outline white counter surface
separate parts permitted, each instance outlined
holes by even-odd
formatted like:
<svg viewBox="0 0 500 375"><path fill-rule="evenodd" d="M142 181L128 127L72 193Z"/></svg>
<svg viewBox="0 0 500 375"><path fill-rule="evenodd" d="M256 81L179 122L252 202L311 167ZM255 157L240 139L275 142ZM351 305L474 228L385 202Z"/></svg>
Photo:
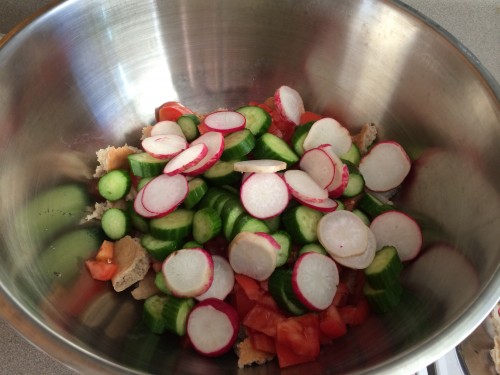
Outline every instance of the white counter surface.
<svg viewBox="0 0 500 375"><path fill-rule="evenodd" d="M419 11L440 25L465 45L481 62L490 72L496 80L500 82L500 0L406 0L406 3ZM0 374L50 374L61 375L74 373L65 367L34 347L21 337L6 323L0 319ZM0 33L6 33L19 22L32 12L50 2L47 0L0 0Z"/></svg>

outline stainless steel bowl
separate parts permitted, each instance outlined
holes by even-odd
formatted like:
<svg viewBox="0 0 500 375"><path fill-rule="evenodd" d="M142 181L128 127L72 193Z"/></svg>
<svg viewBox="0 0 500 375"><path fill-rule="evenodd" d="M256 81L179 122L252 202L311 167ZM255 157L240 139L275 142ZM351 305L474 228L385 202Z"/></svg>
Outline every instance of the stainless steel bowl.
<svg viewBox="0 0 500 375"><path fill-rule="evenodd" d="M500 174L497 154L500 141L500 86L462 46L432 23L397 1L368 0L268 1L193 0L189 1L77 0L64 2L30 20L0 43L0 200L1 220L0 309L3 317L33 343L77 371L107 373L271 374L280 373L276 363L238 371L233 356L207 360L179 347L171 340L146 334L137 323L140 309L127 295L117 295L86 280L81 261L92 249L90 238L57 242L78 220L78 206L70 197L63 201L45 196L44 190L78 180L88 187L97 148L137 142L140 127L153 121L154 107L168 100L178 100L201 112L222 106L231 108L252 100L263 100L284 83L301 91L308 109L333 116L355 132L365 121L379 124L382 138L400 141L415 160L415 173L407 180L397 202L420 220L427 244L446 242L457 249L450 255L423 254L404 275L408 296L394 313L373 319L323 351L318 361L283 373L374 373L409 374L431 363L465 338L485 317L498 298L500 287Z"/></svg>

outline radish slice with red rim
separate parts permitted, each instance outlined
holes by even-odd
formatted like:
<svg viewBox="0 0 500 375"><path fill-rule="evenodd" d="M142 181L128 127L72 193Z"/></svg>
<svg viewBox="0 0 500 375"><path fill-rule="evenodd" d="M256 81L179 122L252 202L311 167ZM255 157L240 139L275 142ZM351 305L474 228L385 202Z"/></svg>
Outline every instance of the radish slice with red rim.
<svg viewBox="0 0 500 375"><path fill-rule="evenodd" d="M339 275L337 266L331 258L322 254L310 252L302 255L297 259L294 265L292 275L292 287L294 292L302 303L309 309L318 311L323 310L330 306L334 298L339 280Z"/></svg>
<svg viewBox="0 0 500 375"><path fill-rule="evenodd" d="M411 160L401 145L393 141L383 141L373 146L366 155L364 155L359 164L359 170L363 177L367 188L374 191L387 191L398 187L404 180L408 174L411 168Z"/></svg>
<svg viewBox="0 0 500 375"><path fill-rule="evenodd" d="M273 247L277 250L279 250L281 249L281 245L275 240L275 238L270 235L270 234L262 232L256 232L254 233L268 240Z"/></svg>
<svg viewBox="0 0 500 375"><path fill-rule="evenodd" d="M240 199L245 209L251 215L260 219L265 219L275 217L283 212L287 206L289 201L289 195L287 185L280 176L274 173L254 173L243 182L240 189Z"/></svg>
<svg viewBox="0 0 500 375"><path fill-rule="evenodd" d="M207 132L192 142L190 146L193 146L201 143L206 145L208 149L207 153L204 158L197 163L193 166L185 170L184 173L191 176L199 175L214 165L220 158L224 149L224 139L221 133L215 132Z"/></svg>
<svg viewBox="0 0 500 375"><path fill-rule="evenodd" d="M368 241L368 233L369 229L360 218L350 211L341 210L329 213L323 216L320 220L317 227L317 233L319 241L332 257L345 257L362 254L366 249Z"/></svg>
<svg viewBox="0 0 500 375"><path fill-rule="evenodd" d="M374 234L368 229L367 233L368 237L367 245L364 252L360 254L351 256L343 257L333 256L333 259L339 264L345 267L356 269L364 269L372 263L376 253L376 242Z"/></svg>
<svg viewBox="0 0 500 375"><path fill-rule="evenodd" d="M329 155L322 149L318 148L314 148L305 152L301 158L299 164L300 169L308 173L315 181L319 186L325 189L332 183L336 172L335 165Z"/></svg>
<svg viewBox="0 0 500 375"><path fill-rule="evenodd" d="M413 259L419 254L423 242L421 228L415 220L403 212L392 210L381 214L374 218L370 225L370 229L374 234L376 239L377 249L387 246L395 246L401 261L407 261Z"/></svg>
<svg viewBox="0 0 500 375"><path fill-rule="evenodd" d="M315 210L323 212L332 212L336 210L338 206L338 202L332 199L328 198L322 202L313 203L304 201L297 199L300 203Z"/></svg>
<svg viewBox="0 0 500 375"><path fill-rule="evenodd" d="M337 155L330 144L321 144L318 148L324 151L330 158L335 168L335 175L331 183L327 188L328 193L331 198L335 198L340 197L343 193L348 184L349 178L349 172L348 168Z"/></svg>
<svg viewBox="0 0 500 375"><path fill-rule="evenodd" d="M214 268L213 280L211 285L208 290L204 293L195 297L199 301L205 300L209 298L215 298L223 300L228 296L233 289L234 283L234 272L231 267L228 261L224 257L217 255L212 255L212 257Z"/></svg>
<svg viewBox="0 0 500 375"><path fill-rule="evenodd" d="M259 281L265 280L270 277L276 266L277 251L271 243L265 238L257 234L250 232L239 232L229 245L228 252L228 259L235 273L243 274Z"/></svg>
<svg viewBox="0 0 500 375"><path fill-rule="evenodd" d="M183 202L189 191L187 179L183 175L179 174L172 176L164 174L156 177L147 184L140 190L143 192L141 201L143 206L146 210L156 214L156 216L163 216L173 211L179 204Z"/></svg>
<svg viewBox="0 0 500 375"><path fill-rule="evenodd" d="M133 203L134 210L136 213L143 217L148 218L154 218L158 216L158 213L147 210L144 206L142 202L144 192L144 188L140 190L139 191L134 200L134 205Z"/></svg>
<svg viewBox="0 0 500 375"><path fill-rule="evenodd" d="M328 192L317 184L306 172L299 170L289 170L285 172L283 177L292 195L293 196L302 201L313 203L319 203L325 201L328 197Z"/></svg>
<svg viewBox="0 0 500 375"><path fill-rule="evenodd" d="M166 175L174 175L182 172L191 167L195 165L205 157L208 151L207 145L201 143L191 146L177 155L168 162L163 171Z"/></svg>
<svg viewBox="0 0 500 375"><path fill-rule="evenodd" d="M208 114L204 119L203 123L209 130L219 132L223 134L226 134L244 129L246 124L246 119L241 113L232 111L219 111Z"/></svg>
<svg viewBox="0 0 500 375"><path fill-rule="evenodd" d="M186 139L180 136L170 134L172 135L161 135L151 136L144 139L141 144L144 150L155 158L164 159L170 158L176 155L182 151L187 148L187 144Z"/></svg>
<svg viewBox="0 0 500 375"><path fill-rule="evenodd" d="M234 163L234 170L239 172L258 173L272 173L287 169L287 165L285 162L276 160L268 159L260 159L258 160L252 160L242 161Z"/></svg>
<svg viewBox="0 0 500 375"><path fill-rule="evenodd" d="M330 144L333 150L338 157L348 152L352 144L352 139L349 131L338 122L332 118L324 118L315 122L312 126L304 140L303 146L306 151L317 147L323 144Z"/></svg>
<svg viewBox="0 0 500 375"><path fill-rule="evenodd" d="M231 349L236 341L239 330L239 319L238 314L234 307L227 303L218 299L211 298L198 303L191 311L188 317L186 331L191 343L196 351L205 356L213 357L222 355Z"/></svg>
<svg viewBox="0 0 500 375"><path fill-rule="evenodd" d="M298 125L300 123L300 119L302 115L305 111L303 102L302 98L299 93L295 90L287 86L282 86L277 89L274 95L274 103L277 110L280 116L286 121L293 123L294 125Z"/></svg>
<svg viewBox="0 0 500 375"><path fill-rule="evenodd" d="M166 258L162 266L162 271L167 287L175 296L184 298L195 297L204 293L209 289L213 281L214 271L214 264L211 256L206 250L199 248L183 249L175 251Z"/></svg>
<svg viewBox="0 0 500 375"><path fill-rule="evenodd" d="M185 136L181 128L176 122L172 121L160 121L153 126L151 130L151 136L162 135L177 135L185 139Z"/></svg>

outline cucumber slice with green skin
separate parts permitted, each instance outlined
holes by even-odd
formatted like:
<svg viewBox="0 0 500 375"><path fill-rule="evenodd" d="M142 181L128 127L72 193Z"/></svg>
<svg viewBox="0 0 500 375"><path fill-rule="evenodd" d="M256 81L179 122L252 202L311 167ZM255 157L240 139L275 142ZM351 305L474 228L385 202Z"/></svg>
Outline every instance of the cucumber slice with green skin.
<svg viewBox="0 0 500 375"><path fill-rule="evenodd" d="M345 197L354 197L364 192L365 182L363 177L360 173L357 167L352 163L348 161L344 160L344 164L347 165L349 172L349 178L348 183L344 190L342 194Z"/></svg>
<svg viewBox="0 0 500 375"><path fill-rule="evenodd" d="M198 211L194 214L193 221L193 237L196 242L203 244L217 236L221 230L222 223L221 218L217 211L213 208L207 207Z"/></svg>
<svg viewBox="0 0 500 375"><path fill-rule="evenodd" d="M317 242L318 238L317 233L317 225L324 214L321 212L302 205L299 205L286 210L282 217L282 221L286 230L291 236L293 241L299 244L305 244L313 242Z"/></svg>
<svg viewBox="0 0 500 375"><path fill-rule="evenodd" d="M225 195L229 193L225 190L218 187L209 187L209 188L199 203L200 204L196 207L199 209L206 207L214 207L214 203L221 195Z"/></svg>
<svg viewBox="0 0 500 375"><path fill-rule="evenodd" d="M301 247L298 253L298 256L310 252L315 252L324 255L328 255L328 254L324 247L318 243L310 243Z"/></svg>
<svg viewBox="0 0 500 375"><path fill-rule="evenodd" d="M344 202L338 199L335 199L335 200L337 203L338 204L336 210L334 211L345 210L345 206Z"/></svg>
<svg viewBox="0 0 500 375"><path fill-rule="evenodd" d="M131 200L127 205L127 214L129 215L131 222L132 227L137 230L143 233L148 233L149 231L149 220L141 216L134 210L133 203Z"/></svg>
<svg viewBox="0 0 500 375"><path fill-rule="evenodd" d="M243 129L243 130L231 133L224 138L224 150L222 154L221 159L225 161L239 160L251 152L255 146L255 137L249 129Z"/></svg>
<svg viewBox="0 0 500 375"><path fill-rule="evenodd" d="M200 135L198 127L200 123L199 119L196 115L192 114L186 114L179 117L177 121L187 141L190 142L197 138Z"/></svg>
<svg viewBox="0 0 500 375"><path fill-rule="evenodd" d="M358 202L358 208L367 214L369 218L373 220L377 216L387 211L393 210L395 208L389 204L385 204L373 195L369 193L365 193Z"/></svg>
<svg viewBox="0 0 500 375"><path fill-rule="evenodd" d="M356 208L351 211L357 216L368 226L370 225L370 220L368 216L362 211L359 209Z"/></svg>
<svg viewBox="0 0 500 375"><path fill-rule="evenodd" d="M253 233L257 232L270 233L270 231L266 224L261 220L255 218L245 213L239 217L235 223L232 234L231 235L231 239L235 237L238 233L245 232L253 232Z"/></svg>
<svg viewBox="0 0 500 375"><path fill-rule="evenodd" d="M183 202L185 207L188 209L190 209L197 205L202 199L205 195L208 190L208 186L206 182L202 178L196 177L188 182L188 194Z"/></svg>
<svg viewBox="0 0 500 375"><path fill-rule="evenodd" d="M305 139L309 131L314 123L314 121L312 121L301 125L300 125L296 127L292 136L291 143L294 150L297 154L297 155L302 156L305 152L303 145Z"/></svg>
<svg viewBox="0 0 500 375"><path fill-rule="evenodd" d="M294 315L300 315L305 314L307 310L298 299L293 290L292 283L292 270L288 269L280 268L275 270L268 280L268 284L269 292L280 307Z"/></svg>
<svg viewBox="0 0 500 375"><path fill-rule="evenodd" d="M364 271L367 281L375 288L381 289L382 288L387 288L399 281L399 275L403 268L403 265L400 259L396 248L392 246L386 246L376 252L375 256L372 262Z"/></svg>
<svg viewBox="0 0 500 375"><path fill-rule="evenodd" d="M284 140L270 133L267 133L257 139L255 149L254 147L253 153L257 159L269 159L282 161L286 163L288 167L289 167L298 162L299 158L297 155Z"/></svg>
<svg viewBox="0 0 500 375"><path fill-rule="evenodd" d="M203 177L212 184L221 186L222 185L231 185L240 181L241 177L241 174L235 171L233 162L219 161L213 165L213 166L203 173Z"/></svg>
<svg viewBox="0 0 500 375"><path fill-rule="evenodd" d="M359 165L361 158L361 154L358 147L353 142L349 150L339 158L343 159L341 160L347 161L357 166Z"/></svg>
<svg viewBox="0 0 500 375"><path fill-rule="evenodd" d="M150 220L150 233L155 237L161 240L181 241L191 233L193 221L193 211L186 209L178 209L163 217Z"/></svg>
<svg viewBox="0 0 500 375"><path fill-rule="evenodd" d="M267 225L271 233L273 233L279 230L281 223L281 219L280 215L277 215L277 216L263 220L266 225Z"/></svg>
<svg viewBox="0 0 500 375"><path fill-rule="evenodd" d="M115 201L119 200L123 198L127 195L130 190L131 186L131 178L129 172L125 170L117 169L118 170L113 170L107 173L99 179L98 184L98 190L100 195L104 198L110 201Z"/></svg>
<svg viewBox="0 0 500 375"><path fill-rule="evenodd" d="M199 248L203 248L203 245L195 241L189 241L182 245L182 249Z"/></svg>
<svg viewBox="0 0 500 375"><path fill-rule="evenodd" d="M163 315L163 311L168 301L168 297L166 296L155 295L148 298L144 301L142 319L151 332L158 334L164 333L165 329L165 319Z"/></svg>
<svg viewBox="0 0 500 375"><path fill-rule="evenodd" d="M287 263L291 252L292 245L292 241L290 235L285 231L280 231L270 234L274 239L280 246L280 249L278 250L276 262L276 267L280 267Z"/></svg>
<svg viewBox="0 0 500 375"><path fill-rule="evenodd" d="M257 106L243 106L235 111L241 113L246 119L246 123L245 127L252 132L252 133L256 138L266 133L272 122L272 117L268 112L261 108Z"/></svg>
<svg viewBox="0 0 500 375"><path fill-rule="evenodd" d="M139 181L137 185L137 191L141 190L147 183L151 181L154 177L142 177Z"/></svg>
<svg viewBox="0 0 500 375"><path fill-rule="evenodd" d="M129 215L123 210L116 208L110 208L103 213L101 220L101 226L104 232L109 238L113 240L117 240L127 235L130 229L131 221Z"/></svg>
<svg viewBox="0 0 500 375"><path fill-rule="evenodd" d="M128 159L130 167L132 172L135 176L144 177L154 177L160 175L168 161L167 159L158 159L145 152L140 153L128 155Z"/></svg>
<svg viewBox="0 0 500 375"><path fill-rule="evenodd" d="M171 291L168 288L166 284L165 279L162 272L161 271L156 273L154 282L156 287L163 293L167 295L171 295Z"/></svg>
<svg viewBox="0 0 500 375"><path fill-rule="evenodd" d="M224 236L227 240L230 240L236 222L241 215L247 214L239 200L235 198L236 199L230 199L226 201L223 206L220 214L222 221L222 229Z"/></svg>
<svg viewBox="0 0 500 375"><path fill-rule="evenodd" d="M153 258L159 261L163 261L168 255L179 248L179 244L177 241L167 240L162 240L158 239L148 233L143 235L141 239L141 244L148 252Z"/></svg>
<svg viewBox="0 0 500 375"><path fill-rule="evenodd" d="M382 314L388 312L392 310L398 305L401 300L403 293L403 288L401 284L397 282L390 286L382 289L376 289L371 286L367 281L363 288L363 293L367 299L372 308L377 312Z"/></svg>
<svg viewBox="0 0 500 375"><path fill-rule="evenodd" d="M180 336L186 335L186 330L187 320L188 316L195 304L194 298L180 298L172 296L169 296L167 302L164 307L162 313L164 320L166 330Z"/></svg>

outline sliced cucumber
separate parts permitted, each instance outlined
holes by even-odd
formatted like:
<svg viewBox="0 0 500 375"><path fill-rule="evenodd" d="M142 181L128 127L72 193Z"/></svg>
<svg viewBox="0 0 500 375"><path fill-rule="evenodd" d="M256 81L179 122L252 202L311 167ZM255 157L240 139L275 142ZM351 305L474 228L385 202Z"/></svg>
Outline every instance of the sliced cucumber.
<svg viewBox="0 0 500 375"><path fill-rule="evenodd" d="M186 114L178 117L177 123L180 127L187 141L190 142L196 139L200 135L198 127L200 123L199 119L196 115L192 114Z"/></svg>
<svg viewBox="0 0 500 375"><path fill-rule="evenodd" d="M268 283L269 292L280 307L294 315L301 315L307 312L307 310L298 299L293 291L292 282L292 269L277 268L270 277Z"/></svg>
<svg viewBox="0 0 500 375"><path fill-rule="evenodd" d="M350 149L344 154L341 157L342 160L347 161L357 166L358 166L361 159L361 154L358 147L357 147L355 143L352 143Z"/></svg>
<svg viewBox="0 0 500 375"><path fill-rule="evenodd" d="M128 155L128 159L130 167L132 172L135 176L144 177L154 177L160 175L168 161L169 160L163 159L157 159L145 152L139 153Z"/></svg>
<svg viewBox="0 0 500 375"><path fill-rule="evenodd" d="M198 211L194 214L193 221L193 237L196 242L203 244L217 236L221 230L221 217L215 209L210 207L206 207Z"/></svg>
<svg viewBox="0 0 500 375"><path fill-rule="evenodd" d="M312 121L305 124L296 127L292 136L291 143L294 150L297 154L297 155L302 156L305 152L303 145L305 138L306 138L309 131L314 123L314 121Z"/></svg>
<svg viewBox="0 0 500 375"><path fill-rule="evenodd" d="M325 249L321 244L317 243L310 243L301 247L298 253L298 256L302 255L302 254L310 252L314 252L325 255L329 255Z"/></svg>
<svg viewBox="0 0 500 375"><path fill-rule="evenodd" d="M145 233L149 232L149 220L139 215L134 209L133 205L133 201L129 201L131 202L127 202L127 213L130 218L131 224L133 228L143 233Z"/></svg>
<svg viewBox="0 0 500 375"><path fill-rule="evenodd" d="M115 201L119 200L123 198L127 195L130 190L131 186L131 178L129 172L126 170L116 169L118 170L113 170L107 173L99 179L98 184L98 190L100 195L104 198L110 201Z"/></svg>
<svg viewBox="0 0 500 375"><path fill-rule="evenodd" d="M221 186L222 185L231 185L241 180L241 173L234 171L234 162L224 161L218 160L213 166L203 173L203 177L208 181L215 185Z"/></svg>
<svg viewBox="0 0 500 375"><path fill-rule="evenodd" d="M147 183L151 181L154 177L141 177L137 185L137 191L141 190Z"/></svg>
<svg viewBox="0 0 500 375"><path fill-rule="evenodd" d="M249 129L243 129L243 130L231 133L224 138L224 150L222 154L221 159L227 161L235 160L239 160L251 152L255 146L255 137Z"/></svg>
<svg viewBox="0 0 500 375"><path fill-rule="evenodd" d="M116 208L110 208L103 213L101 220L101 226L104 232L109 238L113 240L117 240L127 235L130 229L131 221L129 215L123 210Z"/></svg>
<svg viewBox="0 0 500 375"><path fill-rule="evenodd" d="M349 178L348 183L342 195L345 197L352 197L356 196L360 194L364 191L365 182L363 177L356 166L352 163L348 161L344 161L344 164L347 165L349 172Z"/></svg>
<svg viewBox="0 0 500 375"><path fill-rule="evenodd" d="M169 296L167 302L164 307L162 316L163 315L165 322L165 329L171 332L180 336L185 335L186 331L187 318L189 314L195 303L193 298L178 298L173 296Z"/></svg>
<svg viewBox="0 0 500 375"><path fill-rule="evenodd" d="M166 305L168 300L167 296L154 295L148 298L144 301L143 312L142 317L143 321L150 330L152 332L158 334L164 333L165 329L165 319L163 315L163 311Z"/></svg>
<svg viewBox="0 0 500 375"><path fill-rule="evenodd" d="M300 159L297 155L284 140L270 133L266 133L256 141L256 145L253 151L253 153L257 159L270 159L282 161L286 163L288 167L296 163Z"/></svg>
<svg viewBox="0 0 500 375"><path fill-rule="evenodd" d="M270 234L280 246L280 249L278 250L276 262L276 267L282 266L287 263L291 252L292 246L292 241L290 235L285 231L277 231L277 232Z"/></svg>
<svg viewBox="0 0 500 375"><path fill-rule="evenodd" d="M245 127L250 130L255 137L258 137L266 133L272 122L272 119L269 113L263 109L257 106L245 106L235 110L241 114L246 118L246 123Z"/></svg>
<svg viewBox="0 0 500 375"><path fill-rule="evenodd" d="M189 188L188 194L183 202L185 207L188 209L190 209L197 205L202 199L208 190L208 186L206 182L200 177L196 177L188 182L188 190Z"/></svg>
<svg viewBox="0 0 500 375"><path fill-rule="evenodd" d="M234 227L235 223L241 215L246 214L246 212L238 199L234 198L226 201L223 206L220 214L222 221L222 229L224 236L227 240L230 240Z"/></svg>
<svg viewBox="0 0 500 375"><path fill-rule="evenodd" d="M203 248L203 245L195 241L189 241L183 244L181 248L183 249L198 248Z"/></svg>
<svg viewBox="0 0 500 375"><path fill-rule="evenodd" d="M280 215L274 217L266 219L263 220L266 225L268 226L271 233L278 231L281 224L281 219Z"/></svg>
<svg viewBox="0 0 500 375"><path fill-rule="evenodd" d="M375 256L372 262L364 271L367 280L374 288L385 288L390 286L399 281L399 275L403 268L403 265L400 259L396 248L392 246L386 246L376 252Z"/></svg>
<svg viewBox="0 0 500 375"><path fill-rule="evenodd" d="M179 242L171 240L161 240L148 233L143 235L141 239L141 244L148 252L153 258L159 261L163 261L168 255L179 248Z"/></svg>
<svg viewBox="0 0 500 375"><path fill-rule="evenodd" d="M356 208L351 211L357 216L368 226L370 225L370 220L368 216L362 211L359 209Z"/></svg>
<svg viewBox="0 0 500 375"><path fill-rule="evenodd" d="M367 299L369 303L374 310L379 313L385 313L395 308L399 303L401 299L403 292L403 288L401 284L397 282L390 286L382 289L376 289L371 286L367 281L363 288L363 293Z"/></svg>
<svg viewBox="0 0 500 375"><path fill-rule="evenodd" d="M318 221L324 216L321 212L305 206L300 205L287 209L282 216L282 221L286 230L291 236L293 241L299 244L304 244L318 241L317 230Z"/></svg>
<svg viewBox="0 0 500 375"><path fill-rule="evenodd" d="M163 293L167 295L171 295L171 291L168 288L166 284L166 282L162 272L161 271L156 273L154 282L156 287Z"/></svg>
<svg viewBox="0 0 500 375"><path fill-rule="evenodd" d="M163 217L150 220L150 233L155 237L162 240L182 241L191 233L194 213L190 210L180 208Z"/></svg>
<svg viewBox="0 0 500 375"><path fill-rule="evenodd" d="M384 212L389 211L394 209L393 205L386 204L382 202L377 198L373 195L369 193L365 193L358 202L358 208L367 214L372 220L377 216Z"/></svg>
<svg viewBox="0 0 500 375"><path fill-rule="evenodd" d="M266 224L262 221L253 217L245 213L239 216L234 226L233 231L231 235L231 239L235 237L238 233L243 232L260 232L269 233L270 231Z"/></svg>

